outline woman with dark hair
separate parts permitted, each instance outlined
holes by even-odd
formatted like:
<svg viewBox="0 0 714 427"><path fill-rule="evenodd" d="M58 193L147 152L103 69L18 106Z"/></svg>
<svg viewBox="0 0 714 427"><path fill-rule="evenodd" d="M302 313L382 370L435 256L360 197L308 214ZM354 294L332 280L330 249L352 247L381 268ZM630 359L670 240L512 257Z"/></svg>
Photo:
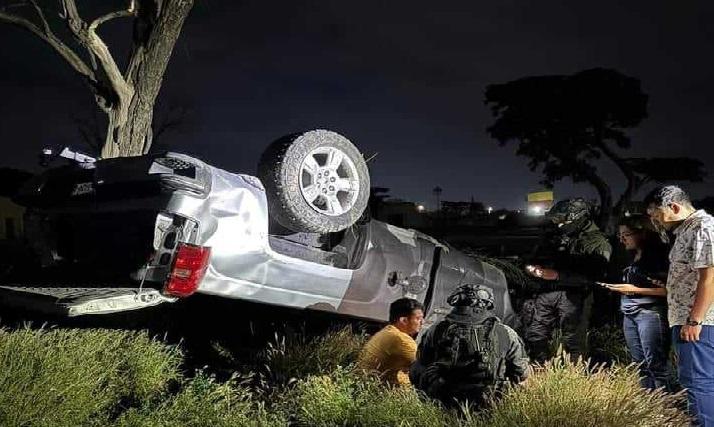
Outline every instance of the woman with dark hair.
<svg viewBox="0 0 714 427"><path fill-rule="evenodd" d="M667 247L660 239L658 234L651 229L650 222L644 217L628 217L619 225L618 239L626 250L633 254L633 261L623 270L623 284L601 284L608 289L622 294L621 301L621 310L624 316L623 323L624 334L633 362L640 364L642 386L651 389L669 386L669 375L668 360L670 344L670 332L667 320L667 311L665 283L668 269Z"/></svg>

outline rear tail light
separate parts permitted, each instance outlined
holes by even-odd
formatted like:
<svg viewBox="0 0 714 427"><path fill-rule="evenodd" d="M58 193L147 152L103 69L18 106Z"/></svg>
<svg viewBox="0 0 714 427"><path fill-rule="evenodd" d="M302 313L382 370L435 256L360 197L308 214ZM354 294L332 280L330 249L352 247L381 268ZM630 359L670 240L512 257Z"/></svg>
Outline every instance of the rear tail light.
<svg viewBox="0 0 714 427"><path fill-rule="evenodd" d="M179 297L187 297L194 293L197 289L200 282L204 276L208 266L211 250L210 248L183 243L179 243L174 262L169 278L165 287L165 293Z"/></svg>

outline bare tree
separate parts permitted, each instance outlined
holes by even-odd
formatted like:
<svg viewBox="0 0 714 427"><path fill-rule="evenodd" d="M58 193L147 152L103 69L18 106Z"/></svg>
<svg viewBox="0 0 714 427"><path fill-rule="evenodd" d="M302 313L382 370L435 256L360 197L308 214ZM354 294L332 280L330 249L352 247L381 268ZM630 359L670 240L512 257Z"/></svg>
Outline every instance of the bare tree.
<svg viewBox="0 0 714 427"><path fill-rule="evenodd" d="M146 149L144 153L153 153L168 149L171 145L166 137L166 135L185 127L190 118L190 109L179 106L162 110L154 111L151 130L152 140L151 146ZM82 142L92 156L99 156L105 141L106 125L106 119L99 110L94 110L89 114L75 114L72 119L77 127Z"/></svg>
<svg viewBox="0 0 714 427"><path fill-rule="evenodd" d="M193 5L193 0L130 0L125 9L118 10L103 14L90 21L82 18L74 0L58 0L59 9L55 10L51 6L39 5L37 0L3 1L5 5L0 8L0 20L24 28L47 43L83 78L92 92L98 106L107 116L107 126L101 150L101 158L141 155L148 152L153 142L152 122L154 106L169 59L184 22ZM118 18L129 18L133 20L132 45L126 67L122 70L110 52L108 46L98 33L98 29L101 25ZM81 49L76 51L58 35L48 19L54 11Z"/></svg>

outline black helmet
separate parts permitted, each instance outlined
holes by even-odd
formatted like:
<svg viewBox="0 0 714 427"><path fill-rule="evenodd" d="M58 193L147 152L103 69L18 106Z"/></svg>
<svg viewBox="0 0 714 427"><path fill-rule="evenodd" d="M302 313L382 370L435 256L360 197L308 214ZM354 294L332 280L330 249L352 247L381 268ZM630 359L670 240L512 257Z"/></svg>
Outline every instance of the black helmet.
<svg viewBox="0 0 714 427"><path fill-rule="evenodd" d="M558 202L547 212L546 217L556 226L566 232L578 230L583 223L590 219L590 204L582 198L575 198L562 200Z"/></svg>
<svg viewBox="0 0 714 427"><path fill-rule="evenodd" d="M456 307L475 307L483 309L490 310L494 308L494 297L492 289L482 285L467 284L459 286L448 298L446 302L450 305Z"/></svg>

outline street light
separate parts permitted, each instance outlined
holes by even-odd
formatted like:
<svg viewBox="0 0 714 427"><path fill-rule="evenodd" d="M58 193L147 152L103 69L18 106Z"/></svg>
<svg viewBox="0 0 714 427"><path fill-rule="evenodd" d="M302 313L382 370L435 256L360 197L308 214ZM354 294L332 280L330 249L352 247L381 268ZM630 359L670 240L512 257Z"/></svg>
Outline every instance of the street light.
<svg viewBox="0 0 714 427"><path fill-rule="evenodd" d="M423 205L420 204L416 206L416 210L421 213L422 212L426 209L425 208Z"/></svg>
<svg viewBox="0 0 714 427"><path fill-rule="evenodd" d="M489 216L492 213L493 209L493 207L489 206L488 205L487 209Z"/></svg>

